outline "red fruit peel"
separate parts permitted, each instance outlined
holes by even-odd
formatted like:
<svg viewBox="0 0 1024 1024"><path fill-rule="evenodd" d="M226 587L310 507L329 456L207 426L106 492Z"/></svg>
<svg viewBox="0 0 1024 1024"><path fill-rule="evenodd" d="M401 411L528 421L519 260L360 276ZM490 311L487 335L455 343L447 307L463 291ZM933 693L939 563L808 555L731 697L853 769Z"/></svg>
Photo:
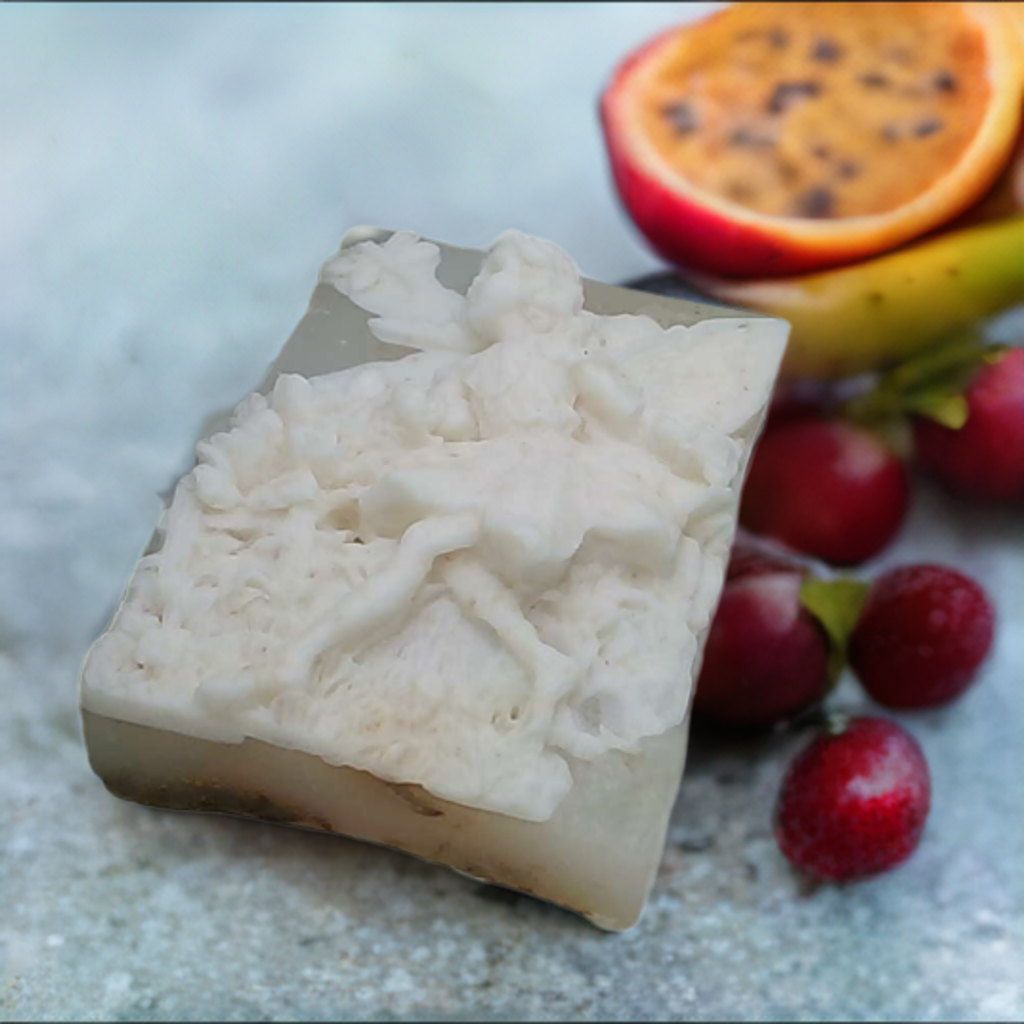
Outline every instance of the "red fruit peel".
<svg viewBox="0 0 1024 1024"><path fill-rule="evenodd" d="M962 428L952 429L928 418L916 417L913 422L916 459L925 471L951 491L968 498L991 502L1024 503L1024 349L1013 349L997 361L982 368L966 391L967 419Z"/></svg>
<svg viewBox="0 0 1024 1024"><path fill-rule="evenodd" d="M742 498L740 521L750 531L769 536L797 550L839 565L857 564L878 553L892 540L904 520L909 500L907 476L902 462L870 431L841 421L809 419L788 423L765 433L756 450Z"/></svg>
<svg viewBox="0 0 1024 1024"><path fill-rule="evenodd" d="M906 860L918 845L930 806L930 775L918 742L897 724L879 718L865 717L851 720L840 733L820 735L796 757L786 774L775 812L775 835L781 851L796 868L815 879L844 882L885 871Z"/></svg>
<svg viewBox="0 0 1024 1024"><path fill-rule="evenodd" d="M994 632L994 611L984 590L973 580L956 570L932 565L916 565L897 568L878 578L873 585L850 643L849 663L866 690L877 702L894 708L915 709L935 706L954 700L970 686L990 649Z"/></svg>
<svg viewBox="0 0 1024 1024"><path fill-rule="evenodd" d="M822 628L801 604L802 572L798 569L779 569L748 556L747 573L727 583L707 639L694 702L695 714L728 725L746 727L767 727L797 713L823 697L828 685L829 642Z"/></svg>

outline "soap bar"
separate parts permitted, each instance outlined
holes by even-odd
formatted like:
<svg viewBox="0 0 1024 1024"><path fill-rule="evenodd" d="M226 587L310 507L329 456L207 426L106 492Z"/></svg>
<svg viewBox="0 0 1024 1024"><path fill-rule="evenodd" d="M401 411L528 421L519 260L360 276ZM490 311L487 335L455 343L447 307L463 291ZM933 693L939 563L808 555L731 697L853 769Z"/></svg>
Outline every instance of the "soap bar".
<svg viewBox="0 0 1024 1024"><path fill-rule="evenodd" d="M789 331L784 322L583 281L569 257L550 242L508 231L485 253L442 246L408 233L358 228L324 266L308 312L257 392L210 421L109 626L87 656L80 683L84 730L92 766L113 794L157 806L235 813L324 830L390 846L573 909L606 930L628 928L639 918L656 873L685 759L690 704L705 635L720 594L744 475L766 412Z"/></svg>

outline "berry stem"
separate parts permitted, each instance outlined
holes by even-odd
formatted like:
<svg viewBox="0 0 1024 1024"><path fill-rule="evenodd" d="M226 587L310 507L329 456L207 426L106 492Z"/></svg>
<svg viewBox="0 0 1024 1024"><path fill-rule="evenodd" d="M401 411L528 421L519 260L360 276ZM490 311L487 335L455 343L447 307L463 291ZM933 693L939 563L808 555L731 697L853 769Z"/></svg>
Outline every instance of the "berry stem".
<svg viewBox="0 0 1024 1024"><path fill-rule="evenodd" d="M828 686L826 693L835 688L846 664L850 638L856 626L868 594L869 584L853 578L843 576L829 580L808 578L802 583L800 597L803 605L821 625L829 641Z"/></svg>

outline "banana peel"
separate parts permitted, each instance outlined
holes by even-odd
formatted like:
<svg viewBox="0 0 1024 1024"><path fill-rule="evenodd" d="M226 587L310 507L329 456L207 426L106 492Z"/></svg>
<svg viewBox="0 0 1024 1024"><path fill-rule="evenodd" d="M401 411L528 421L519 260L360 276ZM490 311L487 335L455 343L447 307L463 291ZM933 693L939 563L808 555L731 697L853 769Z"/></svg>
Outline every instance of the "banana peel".
<svg viewBox="0 0 1024 1024"><path fill-rule="evenodd" d="M762 312L790 321L792 332L782 373L789 378L835 379L884 369L904 360L939 341L1024 300L1024 213L1010 217L935 234L905 247L867 261L801 277L747 281L726 279L691 271L681 271L683 277L699 291L728 304Z"/></svg>

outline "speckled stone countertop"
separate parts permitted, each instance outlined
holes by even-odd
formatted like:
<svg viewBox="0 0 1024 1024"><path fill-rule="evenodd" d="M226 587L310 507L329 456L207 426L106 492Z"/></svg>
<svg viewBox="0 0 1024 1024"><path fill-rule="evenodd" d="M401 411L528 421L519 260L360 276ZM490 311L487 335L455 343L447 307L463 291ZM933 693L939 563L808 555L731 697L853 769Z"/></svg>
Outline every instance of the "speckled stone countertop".
<svg viewBox="0 0 1024 1024"><path fill-rule="evenodd" d="M412 859L344 840L243 821L149 810L112 799L88 769L76 719L76 674L86 648L105 623L158 514L157 493L184 467L203 416L251 389L303 311L319 265L353 223L378 223L478 247L511 225L555 239L594 277L619 281L655 268L613 201L596 124L595 98L614 61L637 41L708 4L295 6L0 7L0 202L0 933L0 1020L259 1020L429 1018L1010 1019L1024 1017L1024 525L1019 514L964 508L918 484L911 521L882 563L939 558L978 574L997 600L1002 623L994 656L977 688L950 710L900 718L921 741L933 770L934 806L921 848L906 866L882 878L847 888L804 888L776 851L769 828L777 781L799 735L735 744L697 735L656 888L642 924L622 936L603 935L566 912L480 886ZM869 707L849 680L837 697L848 708ZM1009 337L1024 330L1019 314L998 328Z"/></svg>

